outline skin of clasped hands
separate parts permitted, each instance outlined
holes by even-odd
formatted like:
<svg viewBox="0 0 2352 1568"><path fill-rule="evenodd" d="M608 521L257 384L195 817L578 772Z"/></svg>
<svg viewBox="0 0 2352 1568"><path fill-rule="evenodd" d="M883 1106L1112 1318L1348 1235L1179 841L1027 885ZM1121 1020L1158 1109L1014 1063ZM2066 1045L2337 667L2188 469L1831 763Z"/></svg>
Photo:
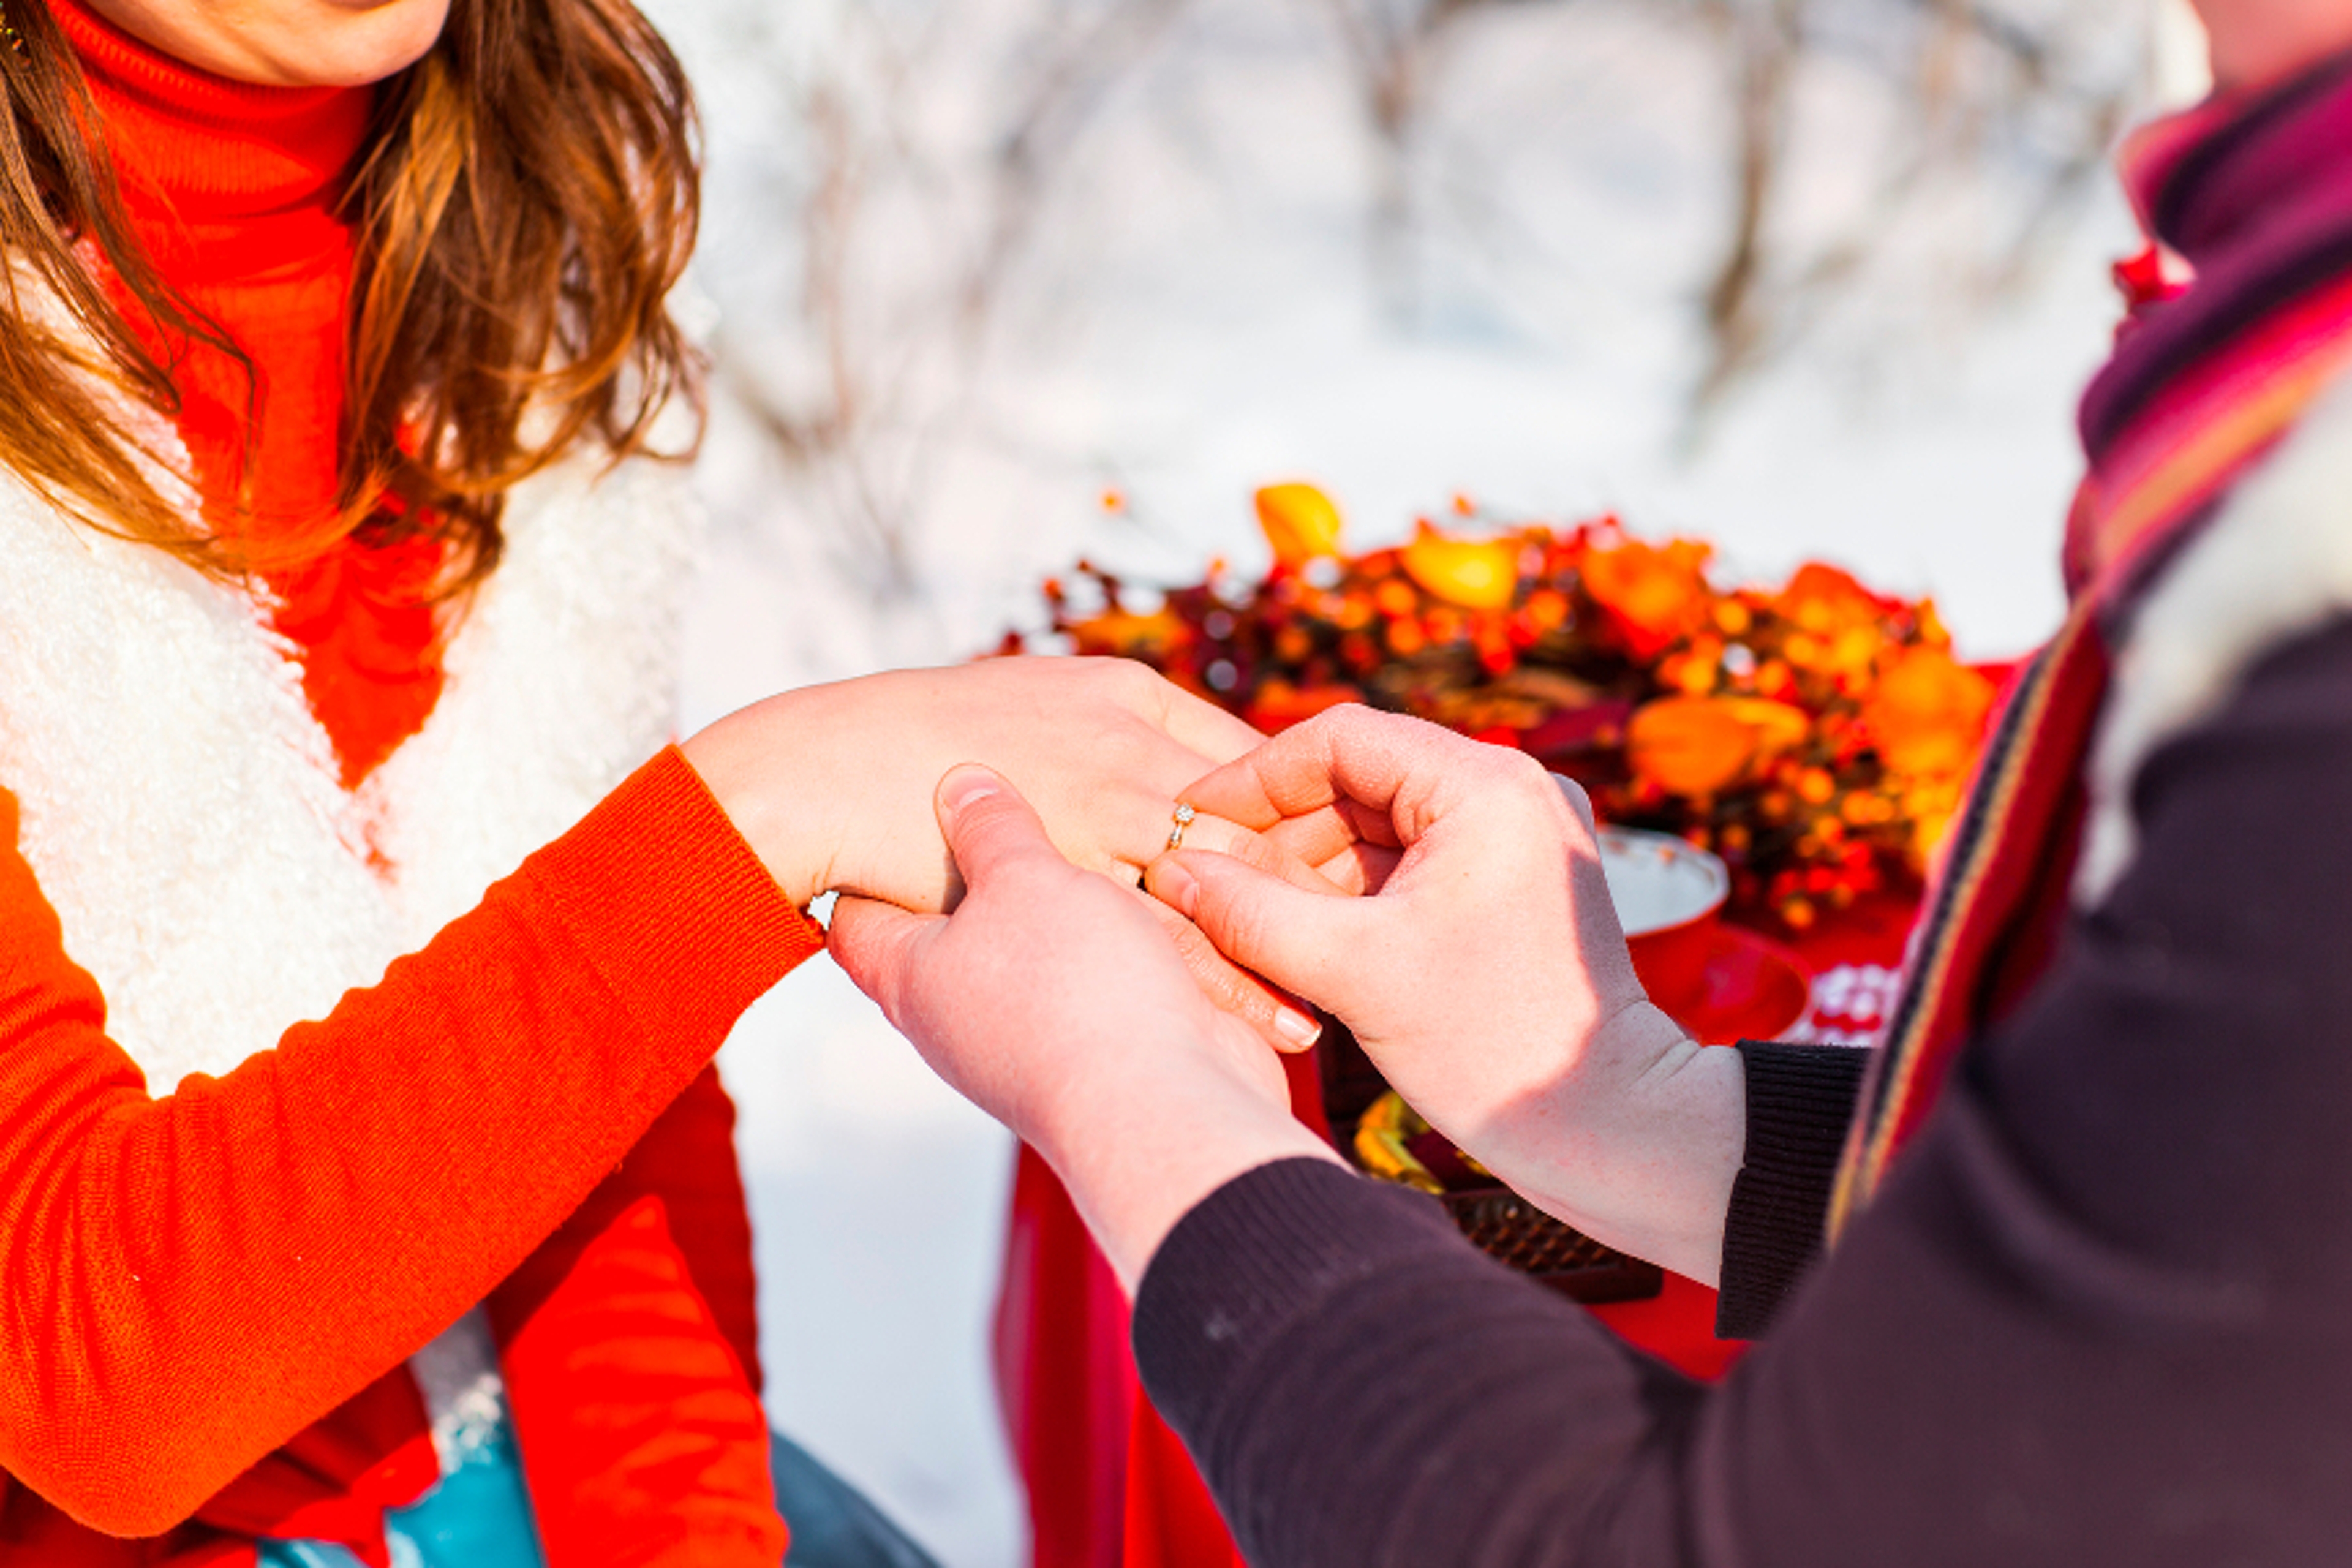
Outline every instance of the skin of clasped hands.
<svg viewBox="0 0 2352 1568"><path fill-rule="evenodd" d="M1074 864L1127 883L1129 898L1157 919L1204 993L1273 1044L1312 1039L1317 1022L1219 955L1181 916L1132 890L1143 866L1166 847L1171 797L1209 768L1248 752L1265 738L1243 721L1125 659L1006 658L942 668L902 670L791 690L743 708L685 740L679 749L789 900L803 908L824 892L863 897L928 914L950 907L962 889L957 862L942 836L934 797L943 774L960 761L984 757L1029 798L1052 844Z"/></svg>
<svg viewBox="0 0 2352 1568"><path fill-rule="evenodd" d="M1744 1082L1737 1052L1698 1047L1648 1001L1633 972L1602 873L1584 797L1526 757L1406 718L1344 706L1295 727L1183 788L1199 813L1179 850L1151 859L1146 888L1230 961L1343 1021L1391 1084L1434 1126L1526 1197L1600 1240L1708 1283L1718 1276L1724 1215L1744 1150ZM960 766L940 783L939 819L971 894L945 917L845 898L833 918L834 955L949 1082L1033 1144L1055 1167L1130 1289L1177 1219L1225 1182L1271 1160L1338 1156L1293 1119L1268 1036L1207 1001L1179 946L1131 891L1064 862L1013 785L983 769Z"/></svg>

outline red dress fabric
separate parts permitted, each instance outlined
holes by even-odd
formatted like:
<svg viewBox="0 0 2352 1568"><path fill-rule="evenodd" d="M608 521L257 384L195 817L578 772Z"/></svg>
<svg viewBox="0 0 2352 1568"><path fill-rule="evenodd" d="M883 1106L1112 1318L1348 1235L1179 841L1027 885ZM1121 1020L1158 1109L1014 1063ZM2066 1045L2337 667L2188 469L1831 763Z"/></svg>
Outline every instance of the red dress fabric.
<svg viewBox="0 0 2352 1568"><path fill-rule="evenodd" d="M676 752L662 757L416 957L230 1074L157 1100L104 1031L104 1000L63 950L58 920L15 846L15 803L0 793L0 1239L15 1309L0 1393L0 1563L250 1563L255 1534L337 1541L382 1563L383 1509L415 1500L438 1475L420 1399L401 1359L474 1301L487 1300L549 1563L776 1563L785 1544L768 1479L748 1219L731 1144L733 1109L707 1063L741 1008L820 945ZM156 341L184 400L178 426L211 525L297 536L333 513L353 236L338 205L373 108L373 89L257 89L204 76L139 44L68 0L50 0L84 64L137 229L168 279L239 342L255 374L207 346ZM353 787L425 721L442 685L435 609L421 592L440 563L428 543L377 552L349 542L275 578L278 627L298 649L310 701Z"/></svg>

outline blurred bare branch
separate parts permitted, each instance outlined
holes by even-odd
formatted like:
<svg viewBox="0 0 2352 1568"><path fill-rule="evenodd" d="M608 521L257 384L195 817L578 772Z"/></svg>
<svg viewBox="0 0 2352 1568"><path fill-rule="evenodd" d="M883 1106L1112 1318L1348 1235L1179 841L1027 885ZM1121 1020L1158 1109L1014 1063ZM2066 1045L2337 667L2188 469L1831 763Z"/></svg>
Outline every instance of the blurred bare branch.
<svg viewBox="0 0 2352 1568"><path fill-rule="evenodd" d="M2000 179L2018 188L2004 205L2019 216L2009 235L1979 234L1971 293L1998 299L2021 283L2045 234L2083 199L2145 83L2137 57L2119 69L2116 51L2089 47L2114 37L2116 4L2075 5L2029 18L1979 0L1855 0L1839 7L1822 0L1696 0L1700 13L1720 43L1731 84L1733 202L1726 239L1702 300L1710 351L1693 398L1697 419L1733 387L1794 343L1843 287L1867 266L1908 211L1971 181ZM1778 217L1786 184L1796 85L1810 59L1832 50L1887 75L1907 107L1898 137L1881 151L1875 185L1843 226L1803 245L1790 238ZM1823 20L1832 9L1843 12L1844 37L1832 40Z"/></svg>

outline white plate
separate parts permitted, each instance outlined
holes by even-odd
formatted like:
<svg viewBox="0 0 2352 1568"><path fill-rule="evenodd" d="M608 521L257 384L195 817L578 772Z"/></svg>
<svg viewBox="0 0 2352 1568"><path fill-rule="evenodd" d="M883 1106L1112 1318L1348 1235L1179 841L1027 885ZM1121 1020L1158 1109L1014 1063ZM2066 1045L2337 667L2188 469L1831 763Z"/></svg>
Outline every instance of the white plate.
<svg viewBox="0 0 2352 1568"><path fill-rule="evenodd" d="M1604 827L1598 834L1604 873L1624 931L1629 938L1670 929L1700 918L1720 906L1727 897L1730 882L1727 868L1719 858L1670 835L1637 829Z"/></svg>

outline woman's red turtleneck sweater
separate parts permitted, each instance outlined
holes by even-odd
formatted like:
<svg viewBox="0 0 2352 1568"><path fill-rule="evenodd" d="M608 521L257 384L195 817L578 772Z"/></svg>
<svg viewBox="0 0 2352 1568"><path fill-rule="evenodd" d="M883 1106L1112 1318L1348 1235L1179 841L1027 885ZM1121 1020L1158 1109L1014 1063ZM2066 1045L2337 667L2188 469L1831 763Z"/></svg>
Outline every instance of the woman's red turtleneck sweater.
<svg viewBox="0 0 2352 1568"><path fill-rule="evenodd" d="M63 949L59 923L16 846L16 803L0 792L0 1563L249 1563L254 1535L339 1540L382 1563L382 1512L430 1485L436 1469L404 1357L477 1300L488 1307L550 1568L604 1563L773 1565L782 1556L759 1407L748 1228L730 1141L732 1111L707 1063L740 1011L821 943L673 749L372 988L269 1043L232 1074L156 1099L104 1030L104 998ZM226 83L166 58L66 0L47 0L79 55L110 140L132 218L166 278L236 338L258 373L261 416L249 483L243 479L245 381L231 361L200 346L174 362L190 465L215 527L299 528L332 505L353 237L337 205L373 107L370 89L278 89ZM424 722L440 687L432 615L413 592L431 558L348 544L276 579L278 625L299 651L307 692L352 786Z"/></svg>

